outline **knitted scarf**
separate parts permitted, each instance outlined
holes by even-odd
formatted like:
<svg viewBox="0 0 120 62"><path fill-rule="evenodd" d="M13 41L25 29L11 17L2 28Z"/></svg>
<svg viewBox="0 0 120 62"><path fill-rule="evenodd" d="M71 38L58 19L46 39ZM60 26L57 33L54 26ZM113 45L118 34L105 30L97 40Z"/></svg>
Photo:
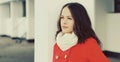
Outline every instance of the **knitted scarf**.
<svg viewBox="0 0 120 62"><path fill-rule="evenodd" d="M65 33L64 35L61 31L60 34L59 32L56 39L57 43L57 44L62 51L65 51L73 46L77 44L78 39L76 35L75 36L74 32L70 33Z"/></svg>

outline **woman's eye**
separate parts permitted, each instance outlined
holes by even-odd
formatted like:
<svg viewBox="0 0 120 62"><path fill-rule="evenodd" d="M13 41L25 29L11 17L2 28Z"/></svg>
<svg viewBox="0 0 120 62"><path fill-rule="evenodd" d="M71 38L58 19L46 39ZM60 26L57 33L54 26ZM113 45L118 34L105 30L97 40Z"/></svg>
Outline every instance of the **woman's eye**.
<svg viewBox="0 0 120 62"><path fill-rule="evenodd" d="M63 19L65 17L60 17L60 19Z"/></svg>
<svg viewBox="0 0 120 62"><path fill-rule="evenodd" d="M70 20L72 20L72 18L67 18Z"/></svg>

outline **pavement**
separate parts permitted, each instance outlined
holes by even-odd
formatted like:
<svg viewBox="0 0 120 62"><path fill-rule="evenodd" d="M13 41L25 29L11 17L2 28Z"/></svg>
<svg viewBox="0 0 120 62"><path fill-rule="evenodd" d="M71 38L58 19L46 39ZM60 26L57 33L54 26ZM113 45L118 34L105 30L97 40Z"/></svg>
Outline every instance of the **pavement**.
<svg viewBox="0 0 120 62"><path fill-rule="evenodd" d="M0 37L0 62L34 62L34 43L29 43L26 41L22 41L22 43L16 43L16 41L10 38L2 37Z"/></svg>
<svg viewBox="0 0 120 62"><path fill-rule="evenodd" d="M120 62L120 58L109 57L110 62Z"/></svg>

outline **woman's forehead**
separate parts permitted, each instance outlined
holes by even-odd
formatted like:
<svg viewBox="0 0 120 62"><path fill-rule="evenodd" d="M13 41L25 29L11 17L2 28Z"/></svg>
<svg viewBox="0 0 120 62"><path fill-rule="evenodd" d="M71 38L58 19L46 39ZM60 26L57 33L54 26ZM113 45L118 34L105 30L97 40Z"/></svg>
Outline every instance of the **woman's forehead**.
<svg viewBox="0 0 120 62"><path fill-rule="evenodd" d="M63 8L61 15L62 16L69 16L70 18L71 14L71 13L68 7L64 7L66 8Z"/></svg>

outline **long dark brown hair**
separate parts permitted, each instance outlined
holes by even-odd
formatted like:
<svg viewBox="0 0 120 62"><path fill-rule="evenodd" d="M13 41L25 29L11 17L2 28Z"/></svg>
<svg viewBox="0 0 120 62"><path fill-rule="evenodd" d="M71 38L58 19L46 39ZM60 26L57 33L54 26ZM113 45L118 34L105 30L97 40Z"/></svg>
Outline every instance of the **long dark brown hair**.
<svg viewBox="0 0 120 62"><path fill-rule="evenodd" d="M83 5L80 4L75 2L76 3L68 3L65 5L63 7L60 14L61 17L62 10L66 7L68 7L71 13L75 23L73 28L74 32L78 38L78 43L84 43L86 39L91 37L95 39L99 45L100 43L100 41L96 35L93 29L92 28L91 22L87 12ZM59 16L57 27L59 29L57 30L56 35L56 37L58 33L62 31L60 23L61 19Z"/></svg>

